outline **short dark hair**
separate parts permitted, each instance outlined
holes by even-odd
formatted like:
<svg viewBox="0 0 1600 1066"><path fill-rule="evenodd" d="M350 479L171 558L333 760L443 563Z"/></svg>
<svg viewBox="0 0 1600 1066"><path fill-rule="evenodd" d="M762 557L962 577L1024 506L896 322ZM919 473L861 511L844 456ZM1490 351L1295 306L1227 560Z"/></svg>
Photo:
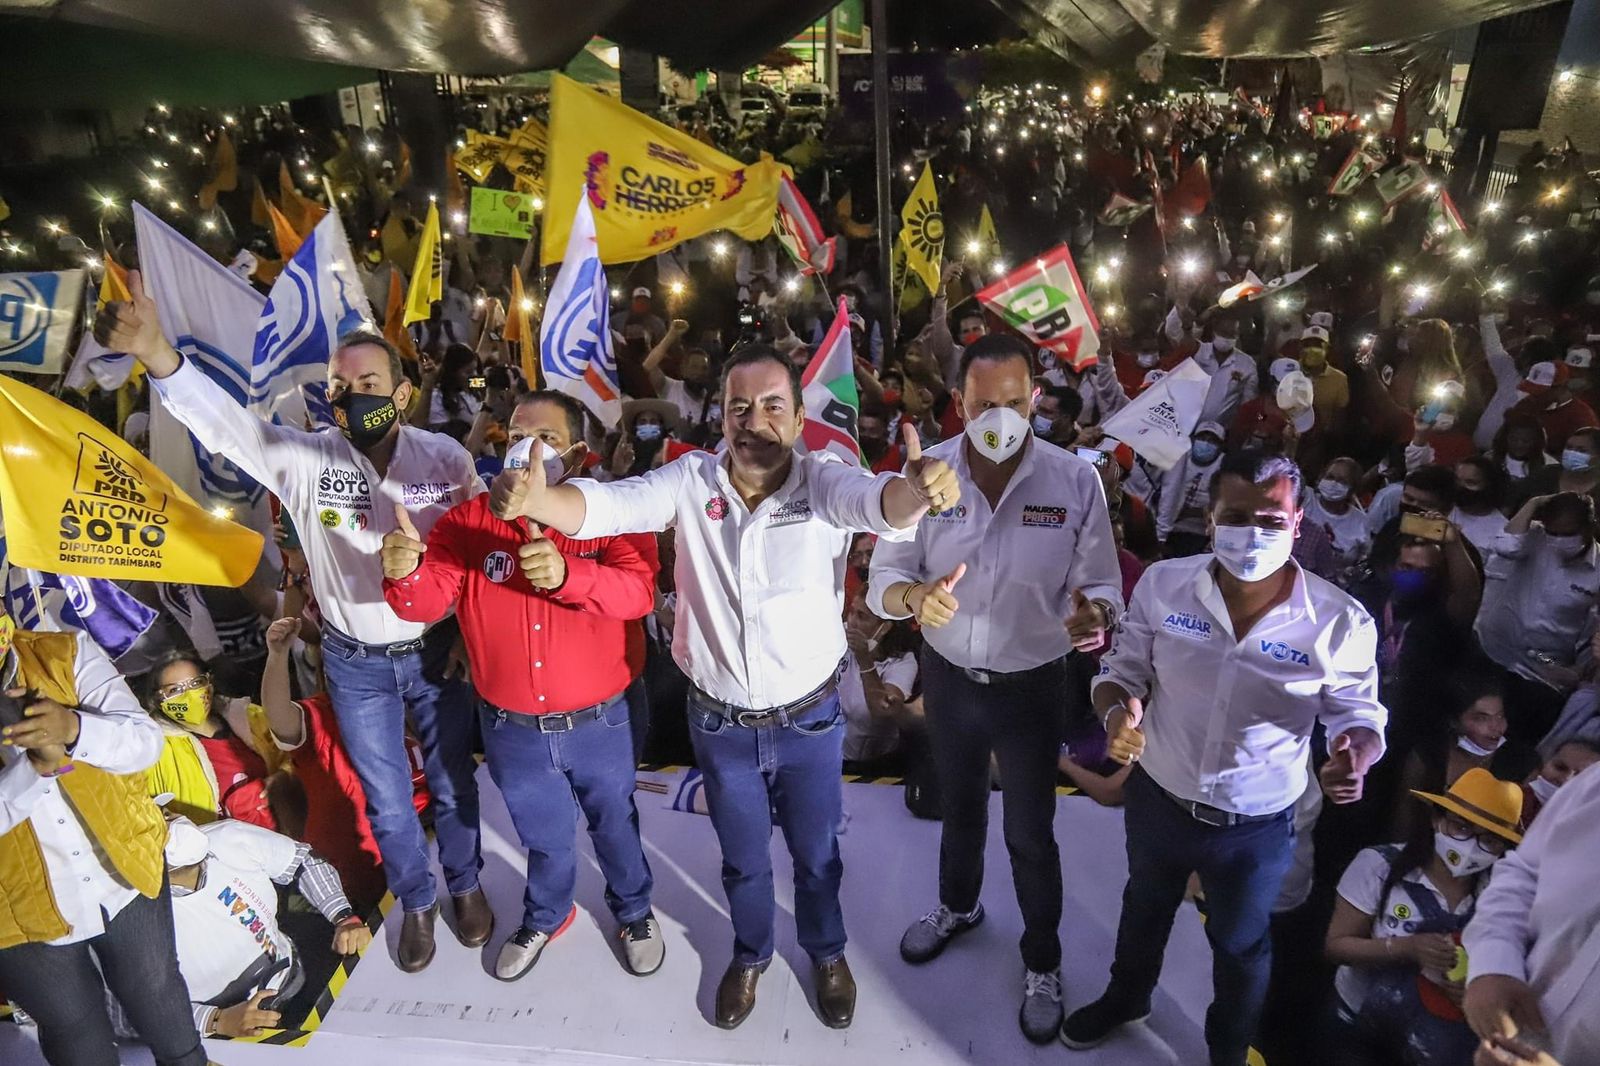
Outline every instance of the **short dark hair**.
<svg viewBox="0 0 1600 1066"><path fill-rule="evenodd" d="M964 348L959 363L957 381L962 390L966 388L968 373L973 362L980 360L991 362L1001 362L1016 358L1023 362L1030 376L1033 370L1033 354L1028 345L1015 335L990 333L983 336Z"/></svg>
<svg viewBox="0 0 1600 1066"><path fill-rule="evenodd" d="M168 667L181 663L191 663L202 673L210 672L206 662L194 648L187 646L179 646L168 649L157 657L156 661L144 675L141 687L145 707L152 711L157 709L160 701L157 693L160 677Z"/></svg>
<svg viewBox="0 0 1600 1066"><path fill-rule="evenodd" d="M1081 415L1083 408L1083 396L1075 389L1053 385L1046 385L1042 390L1041 395L1055 398L1060 406L1061 414L1074 421Z"/></svg>
<svg viewBox="0 0 1600 1066"><path fill-rule="evenodd" d="M725 401L728 380L732 372L741 367L764 363L771 363L784 369L790 381L793 401L798 409L802 404L802 371L768 344L756 342L742 345L727 359L722 368L719 384L719 392Z"/></svg>
<svg viewBox="0 0 1600 1066"><path fill-rule="evenodd" d="M518 399L516 406L520 407L540 402L557 404L563 411L567 419L571 440L576 443L585 439L585 428L586 408L575 398L565 393L551 389L541 389L527 393Z"/></svg>
<svg viewBox="0 0 1600 1066"><path fill-rule="evenodd" d="M398 350L382 333L368 327L360 327L346 333L339 338L335 346L335 351L348 347L359 345L373 345L381 348L387 353L392 384L396 389L401 381L407 379L402 359Z"/></svg>
<svg viewBox="0 0 1600 1066"><path fill-rule="evenodd" d="M1209 491L1214 501L1223 477L1232 476L1239 477L1256 486L1266 485L1280 479L1286 479L1290 482L1292 493L1298 503L1302 482L1301 472L1294 460L1286 456L1257 449L1251 449L1242 451L1225 453L1210 482Z"/></svg>
<svg viewBox="0 0 1600 1066"><path fill-rule="evenodd" d="M1429 493L1438 497L1444 501L1447 509L1454 504L1457 488L1457 482L1453 468L1439 464L1428 464L1419 467L1407 474L1403 480L1403 484Z"/></svg>

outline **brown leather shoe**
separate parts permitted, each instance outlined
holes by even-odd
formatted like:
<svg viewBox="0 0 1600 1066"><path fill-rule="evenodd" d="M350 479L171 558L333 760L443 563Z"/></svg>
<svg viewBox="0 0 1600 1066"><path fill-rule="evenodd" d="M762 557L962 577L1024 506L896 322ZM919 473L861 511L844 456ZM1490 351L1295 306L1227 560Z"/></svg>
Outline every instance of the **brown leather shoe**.
<svg viewBox="0 0 1600 1066"><path fill-rule="evenodd" d="M494 925L494 914L480 887L462 895L451 895L456 920L455 934L460 943L469 948L481 947L490 939Z"/></svg>
<svg viewBox="0 0 1600 1066"><path fill-rule="evenodd" d="M437 903L427 910L413 912L407 911L404 915L398 951L398 964L401 970L408 973L416 973L427 967L435 955L436 947L434 929L440 910Z"/></svg>
<svg viewBox="0 0 1600 1066"><path fill-rule="evenodd" d="M739 1026L750 1014L755 1004L756 986L761 973L767 968L767 963L755 965L741 963L736 960L731 962L718 985L715 1002L715 1023L719 1028L733 1029Z"/></svg>
<svg viewBox="0 0 1600 1066"><path fill-rule="evenodd" d="M817 965L814 970L818 1011L823 1023L830 1028L839 1029L848 1027L852 1023L856 999L856 985L846 960L842 955L831 962Z"/></svg>

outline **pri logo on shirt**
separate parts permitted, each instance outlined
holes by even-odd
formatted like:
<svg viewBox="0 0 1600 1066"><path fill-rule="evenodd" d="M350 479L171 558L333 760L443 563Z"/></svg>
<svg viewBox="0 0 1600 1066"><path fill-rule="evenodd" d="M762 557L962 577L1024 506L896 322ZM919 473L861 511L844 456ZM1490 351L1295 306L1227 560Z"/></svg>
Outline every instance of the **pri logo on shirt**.
<svg viewBox="0 0 1600 1066"><path fill-rule="evenodd" d="M1261 653L1279 662L1291 662L1296 665L1310 666L1309 656L1304 652L1292 647L1281 641L1270 641L1262 639L1259 643Z"/></svg>
<svg viewBox="0 0 1600 1066"><path fill-rule="evenodd" d="M704 511L709 520L720 521L726 518L730 509L727 499L721 495L715 495L708 499L704 506Z"/></svg>
<svg viewBox="0 0 1600 1066"><path fill-rule="evenodd" d="M511 555L503 551L493 551L484 558L482 566L485 576L491 581L498 584L507 581L511 576L515 568L514 560Z"/></svg>
<svg viewBox="0 0 1600 1066"><path fill-rule="evenodd" d="M1212 624L1210 620L1190 612L1172 612L1167 615L1162 623L1162 630L1193 641L1202 642L1210 640L1212 636Z"/></svg>

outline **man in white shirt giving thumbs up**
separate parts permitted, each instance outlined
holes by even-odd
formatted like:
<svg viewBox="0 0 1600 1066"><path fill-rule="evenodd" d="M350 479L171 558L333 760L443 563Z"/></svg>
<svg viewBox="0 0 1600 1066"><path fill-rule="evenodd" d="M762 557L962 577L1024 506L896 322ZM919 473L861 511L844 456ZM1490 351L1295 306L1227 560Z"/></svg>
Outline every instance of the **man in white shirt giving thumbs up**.
<svg viewBox="0 0 1600 1066"><path fill-rule="evenodd" d="M1003 783L1004 831L1025 928L1020 947L1027 972L1019 1024L1031 1041L1053 1040L1061 1019L1059 971L1062 876L1054 830L1056 763L1070 693L1068 655L1100 646L1122 606L1120 575L1104 493L1094 465L1033 435L1029 421L1035 396L1029 350L1014 337L990 334L964 351L955 396L966 418L966 434L931 448L928 454L949 464L961 484L960 504L924 516L915 542L880 541L874 554L867 600L882 618L917 617L924 629L924 702L943 815L938 907L912 924L901 942L901 955L910 963L930 962L957 935L981 923L980 895L993 751Z"/></svg>

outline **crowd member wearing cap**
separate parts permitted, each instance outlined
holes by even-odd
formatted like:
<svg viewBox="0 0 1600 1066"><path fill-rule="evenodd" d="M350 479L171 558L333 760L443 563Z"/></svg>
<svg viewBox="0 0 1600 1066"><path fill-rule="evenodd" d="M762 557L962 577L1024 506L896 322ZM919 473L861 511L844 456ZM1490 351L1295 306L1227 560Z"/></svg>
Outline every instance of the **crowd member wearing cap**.
<svg viewBox="0 0 1600 1066"><path fill-rule="evenodd" d="M1430 819L1420 819L1404 843L1367 848L1358 854L1341 877L1324 947L1329 961L1338 964L1332 1027L1325 1044L1328 1066L1382 1066L1395 1061L1443 1066L1466 1062L1477 1042L1460 1009L1466 967L1457 943L1496 864L1520 841L1521 791L1515 783L1499 780L1483 767L1468 770L1444 792L1410 791L1431 811Z"/></svg>
<svg viewBox="0 0 1600 1066"><path fill-rule="evenodd" d="M667 324L655 311L652 291L648 286L640 285L632 289L628 306L614 311L611 318L611 329L626 334L628 326L637 326L643 329L650 348L660 343L667 333Z"/></svg>
<svg viewBox="0 0 1600 1066"><path fill-rule="evenodd" d="M178 958L197 1029L206 1036L250 1037L281 1022L281 1015L264 1001L281 1003L294 997L304 985L305 973L293 942L278 922L278 887L294 887L333 927L332 948L339 955L360 954L372 940L371 931L351 907L336 870L307 845L270 830L228 818L200 828L179 815L169 823L165 853Z"/></svg>
<svg viewBox="0 0 1600 1066"><path fill-rule="evenodd" d="M1286 431L1291 420L1279 403L1280 389L1290 375L1299 373L1299 364L1291 358L1281 357L1269 363L1268 372L1269 387L1241 405L1229 427L1228 450L1235 451L1250 449L1283 450ZM1305 387L1293 384L1282 394L1287 400L1304 402L1295 413L1303 425L1313 425L1315 414L1312 404L1314 393L1307 378Z"/></svg>
<svg viewBox="0 0 1600 1066"><path fill-rule="evenodd" d="M1328 363L1330 337L1331 315L1324 312L1312 316L1314 322L1304 329L1299 341L1297 361L1301 370L1313 383L1315 409L1318 418L1326 424L1334 425L1350 402L1349 381L1344 372ZM1324 317L1329 320L1326 326L1317 320Z"/></svg>
<svg viewBox="0 0 1600 1066"><path fill-rule="evenodd" d="M1600 853L1600 772L1591 767L1564 784L1538 815L1518 847L1499 862L1461 938L1467 957L1468 981L1464 1007L1469 1025L1485 1041L1548 1051L1555 1058L1536 1060L1543 1066L1552 1060L1572 1066L1600 1061L1600 894L1595 891L1595 856ZM1477 1063L1535 1062L1536 1050L1517 1051L1518 1057L1485 1057L1481 1049Z"/></svg>
<svg viewBox="0 0 1600 1066"><path fill-rule="evenodd" d="M1590 405L1580 397L1574 374L1580 370L1587 371L1587 363L1579 367L1570 351L1564 366L1565 375L1554 380L1548 388L1532 393L1516 404L1507 415L1528 414L1536 418L1545 430L1549 450L1559 453L1570 435L1578 429L1600 426L1600 419ZM1580 349L1583 354L1592 362L1588 349Z"/></svg>
<svg viewBox="0 0 1600 1066"><path fill-rule="evenodd" d="M627 623L651 613L658 556L653 537L640 534L576 538L520 517L506 522L492 514L486 495L461 504L439 520L424 545L404 514L383 547L385 599L401 618L429 622L454 608L459 616L475 687L481 696L480 721L487 762L528 855L526 891L519 926L501 948L493 973L504 982L519 979L537 963L547 945L569 927L576 915L577 813L584 812L629 971L639 975L654 973L663 962L664 944L651 908L652 875L641 845L634 799L635 763L625 690L632 680L627 653ZM543 390L524 397L510 417L508 471L536 464L551 485L571 475L581 450L583 408L566 394Z"/></svg>
<svg viewBox="0 0 1600 1066"><path fill-rule="evenodd" d="M470 947L488 939L492 914L479 885L481 852L467 685L445 674L457 633L453 623L433 627L402 621L382 602L382 571L376 556L384 535L396 527L396 507L404 507L424 536L447 509L484 491L470 454L453 439L405 425L402 415L415 394L395 347L380 334L361 329L339 338L328 364L328 394L339 432L312 433L270 423L247 412L194 362L181 357L162 334L156 306L131 274L132 301L109 304L95 320L96 338L109 348L134 355L145 368L163 404L208 450L227 458L279 497L299 534L323 618L322 651L327 681L346 747L362 780L389 887L405 910L397 956L402 969L415 973L433 959L438 890L428 863L428 842L412 805L412 768L404 738L408 719L422 742L440 858L457 919L453 932Z"/></svg>
<svg viewBox="0 0 1600 1066"><path fill-rule="evenodd" d="M619 435L604 469L611 478L622 478L636 475L657 466L669 439L679 430L681 419L679 406L668 400L654 399L633 399L623 401Z"/></svg>
<svg viewBox="0 0 1600 1066"><path fill-rule="evenodd" d="M1253 357L1237 347L1240 327L1237 317L1227 312L1214 317L1209 324L1210 339L1200 344L1192 358L1212 379L1201 412L1200 420L1229 425L1241 406L1260 392L1259 370Z"/></svg>
<svg viewBox="0 0 1600 1066"><path fill-rule="evenodd" d="M582 480L551 487L538 465L504 473L495 481L493 512L502 518L525 516L569 536L587 539L676 528L674 659L692 683L689 706L692 742L706 782L710 814L723 854L723 882L734 930L733 958L716 991L714 1020L722 1028L738 1027L755 1007L757 982L775 950L775 903L770 847L774 811L794 858L797 940L813 961L820 1017L832 1028L851 1024L857 991L844 954L846 938L838 894L842 867L836 835L842 808L840 770L843 729L836 680L846 650L841 585L851 531L868 530L885 539L909 538L926 511L956 508L960 492L954 473L938 459L926 459L909 431L905 475L876 475L818 454L798 455L793 448L806 416L797 372L771 348L749 344L727 362L722 373L726 454L695 452L635 478L604 484Z"/></svg>
<svg viewBox="0 0 1600 1066"><path fill-rule="evenodd" d="M1225 432L1218 422L1200 422L1193 430L1190 449L1166 471L1161 480L1155 516L1157 538L1165 558L1178 558L1199 554L1209 547L1208 516L1210 482L1222 458Z"/></svg>
<svg viewBox="0 0 1600 1066"><path fill-rule="evenodd" d="M1557 719L1566 696L1578 679L1576 662L1592 625L1592 612L1600 592L1600 547L1596 543L1596 510L1592 497L1566 493L1531 499L1511 518L1486 559L1484 593L1475 631L1485 653L1507 671L1512 736L1536 743Z"/></svg>
<svg viewBox="0 0 1600 1066"><path fill-rule="evenodd" d="M1059 923L1063 906L1060 858L1054 834L1056 753L1063 729L1060 710L1071 700L1069 656L1099 647L1122 607L1120 574L1100 476L1091 464L1068 452L1040 442L1030 428L1033 389L1029 348L1014 337L996 334L965 346L955 396L965 415L965 433L929 451L955 471L962 503L923 517L916 541L879 543L873 557L867 602L882 618L916 618L924 628L924 704L943 816L937 907L913 923L900 941L901 956L913 964L929 962L957 935L977 926L985 917L980 899L993 755L1003 781L1004 834L1024 923L1021 951L1026 971L1020 1025L1031 1041L1052 1040L1061 1020Z"/></svg>
<svg viewBox="0 0 1600 1066"><path fill-rule="evenodd" d="M37 1024L45 1060L63 1064L115 1062L119 1058L106 1002L107 989L123 1003L140 1038L150 1047L158 1066L205 1066L207 1059L191 1015L175 951L170 898L161 854L166 832L161 813L146 792L145 772L161 754L162 733L89 635L15 630L11 619L0 614L0 659L8 686L5 696L16 713L0 733L0 986Z"/></svg>
<svg viewBox="0 0 1600 1066"><path fill-rule="evenodd" d="M1126 786L1126 834L1129 874L1109 986L1098 1000L1066 1017L1061 1038L1070 1047L1091 1047L1149 1015L1172 923L1191 873L1198 873L1206 894L1215 988L1205 1027L1211 1066L1243 1065L1261 1012L1271 968L1270 913L1293 854L1292 810L1307 787L1311 739L1319 721L1327 733L1329 757L1318 773L1323 790L1336 805L1359 801L1367 771L1383 753L1387 713L1377 699L1376 628L1357 601L1290 560L1302 519L1299 470L1287 458L1252 452L1226 457L1211 491L1214 553L1154 563L1141 580L1092 691L1095 709L1106 725L1112 759L1138 763Z"/></svg>

